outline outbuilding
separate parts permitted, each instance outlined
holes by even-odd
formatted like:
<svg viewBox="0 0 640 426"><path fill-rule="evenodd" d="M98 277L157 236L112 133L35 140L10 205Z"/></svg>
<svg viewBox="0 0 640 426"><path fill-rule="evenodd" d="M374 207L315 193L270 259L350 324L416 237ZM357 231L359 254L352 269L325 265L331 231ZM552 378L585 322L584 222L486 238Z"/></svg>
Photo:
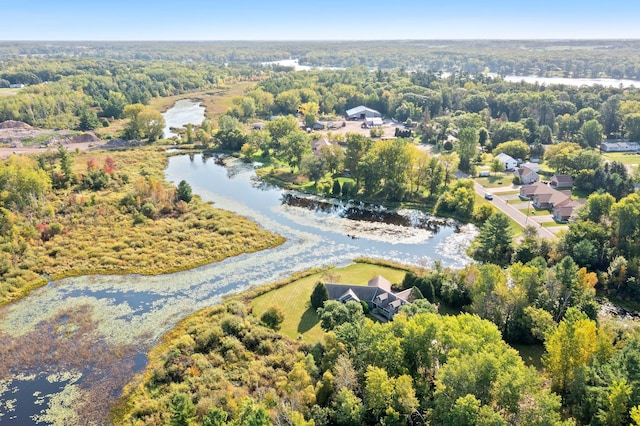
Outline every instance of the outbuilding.
<svg viewBox="0 0 640 426"><path fill-rule="evenodd" d="M362 105L353 108L346 111L346 115L349 120L356 120L377 117L382 117L381 113L375 110Z"/></svg>

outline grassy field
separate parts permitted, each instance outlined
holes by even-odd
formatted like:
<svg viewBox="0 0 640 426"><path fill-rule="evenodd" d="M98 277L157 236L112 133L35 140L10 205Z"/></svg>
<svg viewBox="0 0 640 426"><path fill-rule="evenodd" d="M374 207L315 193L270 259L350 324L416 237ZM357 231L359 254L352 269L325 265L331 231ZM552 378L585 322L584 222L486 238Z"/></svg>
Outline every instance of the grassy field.
<svg viewBox="0 0 640 426"><path fill-rule="evenodd" d="M626 165L632 165L637 167L640 162L640 154L631 154L618 152L616 153L602 153L602 157L606 160L611 161L616 161L622 163Z"/></svg>
<svg viewBox="0 0 640 426"><path fill-rule="evenodd" d="M501 175L486 177L482 177L476 178L476 181L483 186L487 188L508 187L513 186L513 176L509 174L510 175L504 174L499 174Z"/></svg>
<svg viewBox="0 0 640 426"><path fill-rule="evenodd" d="M0 88L0 96L13 96L17 94L21 89L17 88Z"/></svg>
<svg viewBox="0 0 640 426"><path fill-rule="evenodd" d="M531 216L543 216L548 215L551 213L547 210L543 209L527 208L529 209L525 208L524 209L520 209L521 212L526 215Z"/></svg>
<svg viewBox="0 0 640 426"><path fill-rule="evenodd" d="M271 306L280 306L285 313L285 318L282 324L281 332L294 339L301 335L303 340L310 342L318 342L324 333L320 327L318 318L315 312L309 305L310 296L317 282L365 285L372 278L378 275L382 275L393 283L399 283L404 279L405 271L377 265L357 263L344 268L336 269L312 275L293 282L285 286L259 296L252 300L251 304L254 314L258 317Z"/></svg>

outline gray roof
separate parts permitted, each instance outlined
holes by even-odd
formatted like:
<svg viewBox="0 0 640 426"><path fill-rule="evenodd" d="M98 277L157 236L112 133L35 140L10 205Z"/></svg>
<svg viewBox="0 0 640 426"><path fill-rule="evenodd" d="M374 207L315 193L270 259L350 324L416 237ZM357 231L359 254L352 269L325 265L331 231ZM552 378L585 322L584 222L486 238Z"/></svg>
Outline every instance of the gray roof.
<svg viewBox="0 0 640 426"><path fill-rule="evenodd" d="M347 116L359 115L363 113L369 112L375 116L382 116L379 112L375 110L362 105L358 106L350 109L346 111Z"/></svg>

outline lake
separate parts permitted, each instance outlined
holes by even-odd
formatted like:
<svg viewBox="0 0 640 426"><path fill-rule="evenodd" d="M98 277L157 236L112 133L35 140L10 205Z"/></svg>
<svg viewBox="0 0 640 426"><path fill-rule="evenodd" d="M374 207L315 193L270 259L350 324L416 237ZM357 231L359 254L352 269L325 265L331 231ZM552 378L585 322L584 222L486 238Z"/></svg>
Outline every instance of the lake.
<svg viewBox="0 0 640 426"><path fill-rule="evenodd" d="M513 82L517 83L523 81L533 84L537 83L541 85L556 85L585 86L601 85L607 87L619 87L621 86L627 88L633 86L640 87L640 81L625 79L599 78L577 78L555 77L522 76L521 76L509 75L503 77L505 81Z"/></svg>

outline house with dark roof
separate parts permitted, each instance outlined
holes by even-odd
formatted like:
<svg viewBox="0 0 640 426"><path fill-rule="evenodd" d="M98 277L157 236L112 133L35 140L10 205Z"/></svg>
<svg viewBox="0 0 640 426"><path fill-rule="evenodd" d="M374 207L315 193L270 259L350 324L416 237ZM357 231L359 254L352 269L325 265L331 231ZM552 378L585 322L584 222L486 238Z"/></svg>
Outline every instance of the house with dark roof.
<svg viewBox="0 0 640 426"><path fill-rule="evenodd" d="M585 204L586 200L582 199L575 200L569 199L553 207L552 212L554 220L561 223L564 223L568 222L575 212L577 208Z"/></svg>
<svg viewBox="0 0 640 426"><path fill-rule="evenodd" d="M569 175L554 175L550 182L550 186L559 189L571 189L574 184L573 178Z"/></svg>
<svg viewBox="0 0 640 426"><path fill-rule="evenodd" d="M396 293L391 292L391 283L383 277L379 275L368 281L367 286L342 284L325 284L328 294L330 300L336 300L345 303L352 301L358 302L365 301L372 312L376 312L391 321L402 305L410 303L408 300L411 289Z"/></svg>
<svg viewBox="0 0 640 426"><path fill-rule="evenodd" d="M549 192L550 187L546 184L538 181L528 185L523 185L520 189L520 193L519 195L522 200L533 200L534 195Z"/></svg>

